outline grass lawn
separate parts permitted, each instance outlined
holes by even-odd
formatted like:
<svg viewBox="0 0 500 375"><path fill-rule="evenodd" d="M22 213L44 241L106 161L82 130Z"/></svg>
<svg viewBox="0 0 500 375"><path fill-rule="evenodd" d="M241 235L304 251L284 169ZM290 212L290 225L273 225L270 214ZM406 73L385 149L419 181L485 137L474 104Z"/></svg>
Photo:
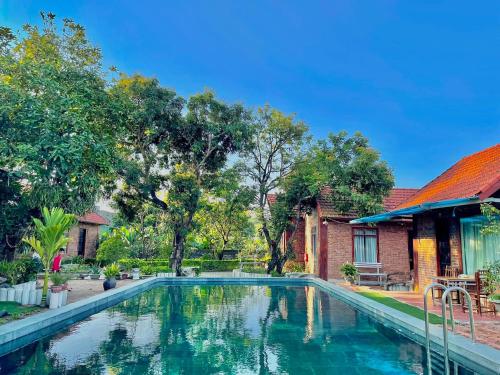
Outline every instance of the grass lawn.
<svg viewBox="0 0 500 375"><path fill-rule="evenodd" d="M366 297L402 312L419 319L424 320L424 311L419 308L399 301L395 299L376 292L368 291L370 292L356 292L365 297ZM442 320L440 316L429 312L429 322L432 324L441 324Z"/></svg>
<svg viewBox="0 0 500 375"><path fill-rule="evenodd" d="M0 318L0 324L3 324L9 321L19 319L37 312L41 310L41 308L37 306L23 306L16 302L0 302L0 311L7 311L10 315Z"/></svg>

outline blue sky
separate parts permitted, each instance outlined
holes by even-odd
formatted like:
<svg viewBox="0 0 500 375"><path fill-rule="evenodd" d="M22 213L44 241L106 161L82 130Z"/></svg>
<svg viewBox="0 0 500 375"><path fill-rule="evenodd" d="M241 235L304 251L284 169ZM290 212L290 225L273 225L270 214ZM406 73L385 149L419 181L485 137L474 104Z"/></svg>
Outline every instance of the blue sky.
<svg viewBox="0 0 500 375"><path fill-rule="evenodd" d="M165 85L186 96L211 87L223 100L255 107L268 103L287 113L293 112L310 126L312 134L318 138L339 130L362 131L393 169L398 187L420 187L462 157L500 141L500 2L496 1L371 1L239 1L89 0L85 1L71 0L0 0L0 24L18 29L22 24L39 22L39 10L51 11L61 18L71 18L85 26L92 41L102 48L106 66L116 65L121 71L155 76Z"/></svg>

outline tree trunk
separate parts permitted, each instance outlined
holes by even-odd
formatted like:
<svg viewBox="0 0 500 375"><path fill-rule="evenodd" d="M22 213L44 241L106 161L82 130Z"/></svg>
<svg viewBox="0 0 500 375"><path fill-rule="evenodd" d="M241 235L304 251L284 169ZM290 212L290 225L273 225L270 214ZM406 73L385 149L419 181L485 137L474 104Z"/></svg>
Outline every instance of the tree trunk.
<svg viewBox="0 0 500 375"><path fill-rule="evenodd" d="M272 272L277 266L278 265L280 256L279 245L277 242L272 240L269 244L271 254L271 258L268 264L267 271L268 274Z"/></svg>
<svg viewBox="0 0 500 375"><path fill-rule="evenodd" d="M182 233L183 231L182 229L178 229L174 232L173 245L173 251L171 257L171 266L173 271L175 272L176 276L181 276L182 274L181 268L184 252L185 235Z"/></svg>

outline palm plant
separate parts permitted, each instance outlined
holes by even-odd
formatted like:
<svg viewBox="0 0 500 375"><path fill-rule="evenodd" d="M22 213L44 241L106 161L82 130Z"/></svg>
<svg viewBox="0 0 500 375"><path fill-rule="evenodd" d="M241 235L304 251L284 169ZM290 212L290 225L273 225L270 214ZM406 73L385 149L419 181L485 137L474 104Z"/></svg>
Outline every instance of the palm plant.
<svg viewBox="0 0 500 375"><path fill-rule="evenodd" d="M48 208L43 208L42 213L42 220L33 217L36 232L36 236L31 236L23 239L24 242L28 244L39 254L42 263L45 269L44 283L43 288L43 295L46 296L48 288L49 272L52 262L59 250L68 244L69 239L65 234L75 223L75 216L71 214L66 214L62 208L53 208L49 210Z"/></svg>

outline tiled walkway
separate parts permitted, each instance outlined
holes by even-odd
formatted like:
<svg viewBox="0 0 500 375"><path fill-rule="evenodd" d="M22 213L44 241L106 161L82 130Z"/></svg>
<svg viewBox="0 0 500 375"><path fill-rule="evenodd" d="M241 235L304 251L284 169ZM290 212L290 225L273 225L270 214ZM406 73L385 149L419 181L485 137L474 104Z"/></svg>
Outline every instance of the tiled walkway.
<svg viewBox="0 0 500 375"><path fill-rule="evenodd" d="M474 312L474 317L477 341L487 344L495 348L500 349L500 316L495 316L491 313L480 315ZM344 283L340 283L336 282L336 284L355 291L375 291L388 297L394 298L400 301L423 309L423 297L421 293L407 292L393 292L383 290L377 287L355 286L350 286ZM469 318L467 312L463 313L461 306L454 306L454 317L457 322L456 326L457 332L468 337L470 331L468 322ZM441 305L437 302L434 306L429 298L429 311L441 316Z"/></svg>

